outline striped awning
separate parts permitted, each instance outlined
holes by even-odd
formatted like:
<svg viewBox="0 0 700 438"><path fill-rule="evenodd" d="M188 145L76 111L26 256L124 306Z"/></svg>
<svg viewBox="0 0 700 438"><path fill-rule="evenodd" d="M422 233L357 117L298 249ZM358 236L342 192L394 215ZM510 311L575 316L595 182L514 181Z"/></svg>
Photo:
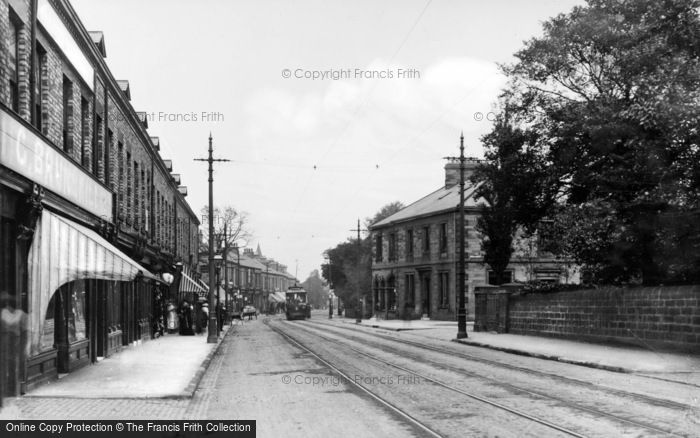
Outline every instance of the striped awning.
<svg viewBox="0 0 700 438"><path fill-rule="evenodd" d="M180 284L179 291L186 293L196 293L200 296L207 296L207 291L200 284L184 272L182 272L182 276L180 280Z"/></svg>
<svg viewBox="0 0 700 438"><path fill-rule="evenodd" d="M275 293L270 293L268 296L268 301L271 302L278 302L283 303L286 301L286 297L284 292L273 292Z"/></svg>
<svg viewBox="0 0 700 438"><path fill-rule="evenodd" d="M38 220L28 256L29 312L31 323L31 353L38 352L39 344L48 305L55 291L61 286L72 281L84 279L93 279L119 281L131 281L139 276L158 281L162 281L91 229L43 209L41 216Z"/></svg>

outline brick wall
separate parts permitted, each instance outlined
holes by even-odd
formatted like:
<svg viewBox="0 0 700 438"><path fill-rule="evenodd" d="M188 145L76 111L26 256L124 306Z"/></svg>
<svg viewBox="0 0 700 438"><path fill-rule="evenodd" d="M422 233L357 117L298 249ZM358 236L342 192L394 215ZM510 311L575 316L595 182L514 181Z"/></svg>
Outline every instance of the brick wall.
<svg viewBox="0 0 700 438"><path fill-rule="evenodd" d="M609 288L541 294L535 293L509 297L508 324L510 333L552 336L596 342L616 341L650 348L670 348L700 352L700 286L666 286L668 287Z"/></svg>

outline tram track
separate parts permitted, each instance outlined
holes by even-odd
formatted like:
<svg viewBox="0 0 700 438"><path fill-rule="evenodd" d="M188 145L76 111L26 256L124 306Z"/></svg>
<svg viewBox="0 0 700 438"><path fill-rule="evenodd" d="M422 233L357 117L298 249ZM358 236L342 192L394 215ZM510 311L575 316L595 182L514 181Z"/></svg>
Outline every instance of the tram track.
<svg viewBox="0 0 700 438"><path fill-rule="evenodd" d="M267 318L262 322L275 332L284 338L293 345L309 354L325 366L344 378L346 382L354 384L354 386L380 404L408 421L413 425L430 436L438 438L444 438L442 435L407 412L374 392L362 385L338 368L324 359L314 351L288 334L271 324Z"/></svg>
<svg viewBox="0 0 700 438"><path fill-rule="evenodd" d="M366 347L369 343L371 347L399 356L424 363L431 362L399 350L354 336L348 336L335 332L335 336L343 336L343 340L329 337L309 327L305 324L294 324L294 326L326 341L335 343L344 342L344 347L349 349L358 354L404 372L413 374L425 380L445 388L498 408L539 423L573 436L584 436L551 422L488 399L476 394L468 392L449 384L411 369L383 359L352 346L347 341L359 343ZM670 436L682 436L675 431L661 428L651 424L623 417L594 408L578 404L564 398L518 386L443 363L432 362L431 366L438 367L445 370L474 379L486 380L492 385L497 385L515 393L525 394L537 397L543 400L549 400L574 411L589 413L597 418L604 417L616 423L658 434ZM332 329L337 327L329 324L311 324L324 326L324 329ZM569 379L578 384L579 380ZM392 341L396 341L396 338L387 338ZM411 345L420 343L405 342ZM622 392L627 396L631 393ZM678 406L688 409L685 405ZM498 361L493 364L501 365ZM441 353L450 354L442 350ZM653 399L657 403L661 400ZM430 347L430 351L436 351Z"/></svg>
<svg viewBox="0 0 700 438"><path fill-rule="evenodd" d="M373 337L442 354L488 365L520 372L531 375L555 380L590 390L601 391L611 395L627 398L657 406L675 409L687 409L688 405L678 402L613 388L565 376L488 359L453 350L449 350L420 342L403 339L396 336L389 336L374 332L370 333L364 332L359 332L355 329L316 321L309 320L304 323L345 331L356 334L361 333L369 337ZM675 384L684 385L680 382L670 381ZM355 336L354 339L361 340Z"/></svg>

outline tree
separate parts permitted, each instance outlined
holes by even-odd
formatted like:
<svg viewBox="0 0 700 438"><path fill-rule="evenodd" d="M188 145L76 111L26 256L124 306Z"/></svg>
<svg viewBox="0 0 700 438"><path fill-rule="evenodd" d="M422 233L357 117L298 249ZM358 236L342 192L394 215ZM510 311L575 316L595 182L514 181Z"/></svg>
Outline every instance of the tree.
<svg viewBox="0 0 700 438"><path fill-rule="evenodd" d="M546 165L533 147L537 142L537 134L531 130L519 128L507 110L495 120L493 130L482 138L485 148L485 162L478 166L471 178L472 184L476 185L475 198L482 198L481 213L477 221L477 229L482 235L482 249L484 253L484 260L493 271L497 284L503 284L504 274L513 253L513 238L518 228L523 228L527 234L531 235L540 219L554 202L556 191L548 181Z"/></svg>
<svg viewBox="0 0 700 438"><path fill-rule="evenodd" d="M332 281L335 295L341 299L345 307L354 309L357 303L357 293L359 280L359 289L363 297L367 296L371 290L371 242L369 238L361 239L359 247L355 239L350 239L324 252L324 256L330 260L330 267L327 263L322 266L322 276L328 282Z"/></svg>
<svg viewBox="0 0 700 438"><path fill-rule="evenodd" d="M226 228L227 239L229 248L233 247L235 243L240 248L247 246L252 236L252 234L248 227L248 217L247 213L237 210L232 206L226 206L222 208L214 206L214 219L213 223L216 242L215 248L221 248L225 245L224 238L224 229ZM209 235L208 230L208 206L204 206L201 210L202 218L202 226L204 230L201 234L200 252L207 252Z"/></svg>
<svg viewBox="0 0 700 438"><path fill-rule="evenodd" d="M346 308L355 308L357 304L357 293L358 287L362 296L366 302L371 292L371 267L372 243L369 237L361 238L359 246L356 239L349 239L332 248L326 250L323 255L331 263L322 265L322 276L328 283L333 285L335 295L339 297ZM397 201L384 205L373 217L364 219L366 226L376 223L404 208L403 204Z"/></svg>
<svg viewBox="0 0 700 438"><path fill-rule="evenodd" d="M313 270L309 275L309 277L302 283L302 287L307 291L307 301L316 308L321 308L326 304L328 296L327 295L327 291L321 278L318 270Z"/></svg>
<svg viewBox="0 0 700 438"><path fill-rule="evenodd" d="M520 118L518 127L537 134L532 147L548 171L543 177L557 190L561 204L551 211L561 235L562 250L588 265L602 282L622 282L640 279L646 284L673 281L697 281L700 277L700 136L698 128L700 121L700 25L698 0L588 0L587 5L576 7L568 14L561 14L544 23L544 36L531 39L515 56L518 62L502 68L509 77L509 110L516 111Z"/></svg>
<svg viewBox="0 0 700 438"><path fill-rule="evenodd" d="M385 205L371 218L365 218L365 226L368 227L383 220L399 211L405 207L404 204L399 201L395 201Z"/></svg>

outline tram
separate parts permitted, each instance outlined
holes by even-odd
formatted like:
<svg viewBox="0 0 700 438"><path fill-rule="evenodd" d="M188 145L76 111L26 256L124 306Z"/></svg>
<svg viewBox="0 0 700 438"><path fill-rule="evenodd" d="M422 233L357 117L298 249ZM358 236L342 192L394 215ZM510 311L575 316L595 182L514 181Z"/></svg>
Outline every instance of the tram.
<svg viewBox="0 0 700 438"><path fill-rule="evenodd" d="M286 292L286 316L287 320L298 319L306 319L311 317L311 307L307 301L307 293L304 288L298 285L290 286Z"/></svg>

